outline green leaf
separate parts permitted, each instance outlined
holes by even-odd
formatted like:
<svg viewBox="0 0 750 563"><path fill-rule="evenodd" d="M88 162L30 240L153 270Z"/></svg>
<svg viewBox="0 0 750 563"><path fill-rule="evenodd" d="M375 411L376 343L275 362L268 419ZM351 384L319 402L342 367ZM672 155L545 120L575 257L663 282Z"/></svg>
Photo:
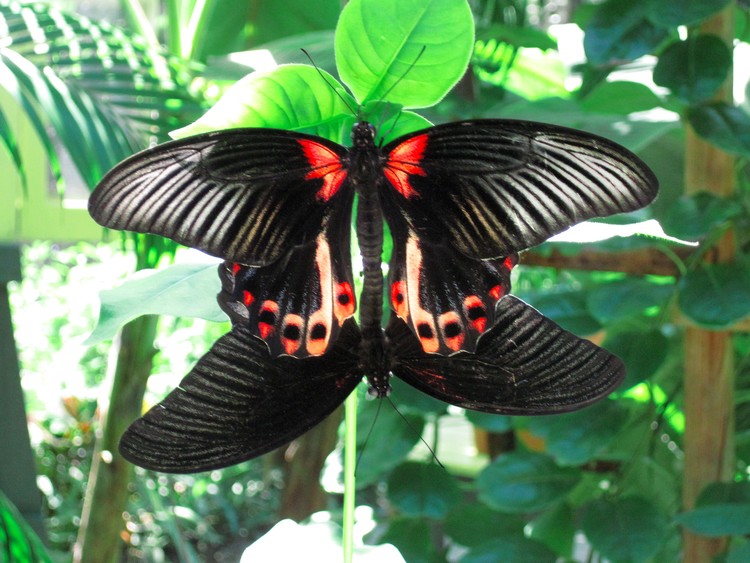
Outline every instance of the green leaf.
<svg viewBox="0 0 750 563"><path fill-rule="evenodd" d="M695 533L712 537L718 537L728 535L745 535L750 533L750 504L728 503L724 504L714 504L701 507L675 516L676 522Z"/></svg>
<svg viewBox="0 0 750 563"><path fill-rule="evenodd" d="M244 7L245 14L241 20L245 26L252 22L252 33L251 38L253 47L257 48L259 44L299 34L322 30L333 30L336 25L341 5L338 0L319 0L313 5L307 0L287 0L281 5L276 2L260 2L251 5L233 0L223 0ZM248 46L242 46L235 51L246 49ZM224 14L220 14L216 16L217 21Z"/></svg>
<svg viewBox="0 0 750 563"><path fill-rule="evenodd" d="M608 325L621 320L642 315L649 309L663 306L675 290L672 284L658 284L642 278L628 277L621 280L596 286L590 290L587 301L589 312L603 325Z"/></svg>
<svg viewBox="0 0 750 563"><path fill-rule="evenodd" d="M750 117L745 111L738 107L731 106L725 103L716 103L688 108L687 115L689 122L699 135L725 151L745 157L750 157Z"/></svg>
<svg viewBox="0 0 750 563"><path fill-rule="evenodd" d="M584 291L566 291L555 293L547 293L536 296L529 302L542 313L565 329L579 335L587 335L595 333L602 328L600 323L591 314L588 310L586 301L587 297Z"/></svg>
<svg viewBox="0 0 750 563"><path fill-rule="evenodd" d="M742 214L743 210L741 205L736 201L708 192L701 192L687 196L683 196L674 202L660 222L665 232L677 238L684 240L698 241L704 238L715 229Z"/></svg>
<svg viewBox="0 0 750 563"><path fill-rule="evenodd" d="M89 345L113 337L121 325L142 315L155 314L202 318L213 321L223 321L227 318L216 303L215 296L219 288L216 271L217 264L179 264L160 270L141 270L120 286L100 293L101 306L98 324L85 343Z"/></svg>
<svg viewBox="0 0 750 563"><path fill-rule="evenodd" d="M340 76L361 103L372 101L388 101L412 108L432 106L443 98L464 73L468 64L474 44L472 15L466 0L415 0L407 3L396 0L350 0L342 11L337 28L335 42L336 57Z"/></svg>
<svg viewBox="0 0 750 563"><path fill-rule="evenodd" d="M581 102L581 107L589 112L622 115L626 115L659 107L661 103L659 97L647 86L641 83L626 81L613 81L609 82L603 82L591 91Z"/></svg>
<svg viewBox="0 0 750 563"><path fill-rule="evenodd" d="M424 418L411 414L404 414L403 418L383 400L361 400L357 418L357 445L358 453L361 457L357 470L357 487L364 487L377 481L386 473L399 465L419 441L424 427Z"/></svg>
<svg viewBox="0 0 750 563"><path fill-rule="evenodd" d="M452 510L445 519L445 533L458 543L465 546L475 546L485 542L488 538L498 536L523 536L524 521L515 516L496 511L482 504L475 503L462 505Z"/></svg>
<svg viewBox="0 0 750 563"><path fill-rule="evenodd" d="M750 266L745 262L737 262L733 264L715 264L703 265L699 269L689 272L679 281L679 291L678 304L683 313L695 323L708 328L719 329L728 327L750 314Z"/></svg>
<svg viewBox="0 0 750 563"><path fill-rule="evenodd" d="M551 49L557 49L557 41L545 31L531 26L520 26L507 24L498 22L494 22L487 27L477 31L477 39L484 41L492 39L511 45L518 47L536 48L544 50Z"/></svg>
<svg viewBox="0 0 750 563"><path fill-rule="evenodd" d="M558 557L542 543L520 536L522 537L503 537L490 540L472 548L460 559L460 563L495 563L499 561L506 563L554 563Z"/></svg>
<svg viewBox="0 0 750 563"><path fill-rule="evenodd" d="M48 555L42 542L26 521L17 508L0 489L0 551L3 555L3 561L18 562L51 563L52 559Z"/></svg>
<svg viewBox="0 0 750 563"><path fill-rule="evenodd" d="M714 35L703 34L689 37L684 41L674 42L662 52L653 73L653 79L656 84L669 88L676 97L687 104L695 104L709 100L726 80L732 64L732 53L720 38Z"/></svg>
<svg viewBox="0 0 750 563"><path fill-rule="evenodd" d="M517 451L502 455L480 473L476 482L479 498L491 507L504 512L521 513L542 510L553 505L563 499L575 486L581 478L580 472L572 468L564 468L557 466L551 457L543 454Z"/></svg>
<svg viewBox="0 0 750 563"><path fill-rule="evenodd" d="M424 517L438 519L444 518L449 511L461 501L461 492L454 478L438 465L413 462L407 462L394 469L388 480L388 497L391 502L402 514L412 517Z"/></svg>
<svg viewBox="0 0 750 563"><path fill-rule="evenodd" d="M379 540L379 543L389 543L395 546L403 556L405 561L416 563L436 563L436 551L428 521L424 519L417 519L397 517L389 521L388 529Z"/></svg>
<svg viewBox="0 0 750 563"><path fill-rule="evenodd" d="M481 412L470 410L465 410L465 416L470 423L475 426L491 432L501 433L512 430L513 426L511 417L507 416Z"/></svg>
<svg viewBox="0 0 750 563"><path fill-rule="evenodd" d="M542 513L529 523L531 528L529 537L542 543L567 560L571 558L576 530L573 511L570 505L566 503L562 503Z"/></svg>
<svg viewBox="0 0 750 563"><path fill-rule="evenodd" d="M626 61L632 60L649 53L668 37L668 31L653 24L646 19L651 4L650 0L609 0L599 6L585 28L584 47L588 60L595 65L621 64Z"/></svg>
<svg viewBox="0 0 750 563"><path fill-rule="evenodd" d="M586 505L584 509L582 528L593 547L608 559L623 561L641 561L646 560L655 554L665 541L669 528L669 524L664 514L645 498L635 496L622 498L594 500Z"/></svg>
<svg viewBox="0 0 750 563"><path fill-rule="evenodd" d="M630 331L617 333L613 335L608 335L604 342L603 347L620 358L625 363L627 375L619 390L624 391L643 381L652 377L662 365L666 359L669 345L668 339L658 330L647 330L645 331Z"/></svg>
<svg viewBox="0 0 750 563"><path fill-rule="evenodd" d="M309 133L340 142L345 123L353 119L352 113L339 94L345 95L343 88L332 76L309 65L284 65L267 72L252 73L233 85L210 110L195 122L172 133L175 139L214 130L243 127L268 127ZM351 100L351 107L357 105Z"/></svg>
<svg viewBox="0 0 750 563"><path fill-rule="evenodd" d="M649 12L649 19L659 26L666 28L674 28L680 26L692 26L706 19L728 5L730 0L659 0L651 3L651 8Z"/></svg>
<svg viewBox="0 0 750 563"><path fill-rule="evenodd" d="M530 432L545 439L545 450L561 465L578 466L594 459L614 438L627 421L627 408L613 400L604 400L579 411L552 416L528 417L525 421Z"/></svg>
<svg viewBox="0 0 750 563"><path fill-rule="evenodd" d="M747 541L741 545L732 547L729 553L727 554L726 563L745 563L750 560L750 541Z"/></svg>

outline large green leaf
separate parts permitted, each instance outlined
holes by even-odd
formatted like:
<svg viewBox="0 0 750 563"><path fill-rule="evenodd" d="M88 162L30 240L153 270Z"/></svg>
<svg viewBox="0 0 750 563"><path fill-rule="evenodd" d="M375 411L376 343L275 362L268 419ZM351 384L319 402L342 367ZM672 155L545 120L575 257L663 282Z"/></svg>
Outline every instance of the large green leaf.
<svg viewBox="0 0 750 563"><path fill-rule="evenodd" d="M626 81L607 81L601 83L588 94L581 102L581 107L587 111L594 113L613 114L625 116L631 113L650 110L660 106L660 99L649 87L642 83Z"/></svg>
<svg viewBox="0 0 750 563"><path fill-rule="evenodd" d="M588 60L595 65L607 65L616 64L635 59L651 52L668 36L668 30L656 26L647 20L652 2L648 0L609 0L599 6L585 29L584 47Z"/></svg>
<svg viewBox="0 0 750 563"><path fill-rule="evenodd" d="M502 455L480 473L476 482L479 498L489 506L503 512L520 513L542 510L551 506L562 500L575 486L582 476L577 469L559 467L550 456L542 454L516 451Z"/></svg>
<svg viewBox="0 0 750 563"><path fill-rule="evenodd" d="M530 417L524 421L526 425L535 435L544 438L546 452L553 457L559 465L576 466L581 465L593 459L608 446L627 421L627 408L615 401L605 400L575 412L552 416Z"/></svg>
<svg viewBox="0 0 750 563"><path fill-rule="evenodd" d="M674 28L681 25L688 26L694 25L704 20L725 7L729 4L730 0L659 0L651 3L651 7L649 11L649 19L658 25L665 28Z"/></svg>
<svg viewBox="0 0 750 563"><path fill-rule="evenodd" d="M732 53L720 38L714 35L703 34L690 36L686 40L673 43L662 52L653 73L654 82L671 90L672 94L687 104L695 104L709 100L726 80L732 65Z"/></svg>
<svg viewBox="0 0 750 563"><path fill-rule="evenodd" d="M737 482L735 483L713 483L707 486L700 494L694 509L677 515L675 519L680 524L696 533L709 536L742 535L750 534L750 482Z"/></svg>
<svg viewBox="0 0 750 563"><path fill-rule="evenodd" d="M715 329L727 328L750 313L750 263L739 261L732 264L708 264L686 274L680 281L678 303L683 313L694 322L702 326Z"/></svg>
<svg viewBox="0 0 750 563"><path fill-rule="evenodd" d="M540 542L521 536L510 536L491 539L469 549L468 553L460 558L459 563L495 563L499 561L506 563L554 563L557 559L557 555Z"/></svg>
<svg viewBox="0 0 750 563"><path fill-rule="evenodd" d="M433 463L428 464L413 462L407 462L394 469L388 480L388 498L397 510L404 515L414 517L424 517L438 519L444 518L449 511L461 501L461 492L454 478L446 472L444 468Z"/></svg>
<svg viewBox="0 0 750 563"><path fill-rule="evenodd" d="M594 317L604 326L625 319L642 315L650 309L661 307L665 304L675 290L672 284L666 284L654 283L646 279L633 277L628 277L611 283L599 284L591 289L587 300L588 308Z"/></svg>
<svg viewBox="0 0 750 563"><path fill-rule="evenodd" d="M424 419L420 416L407 413L401 415L384 400L362 400L357 415L357 447L360 460L357 470L357 486L362 487L372 484L389 471L400 465L409 453L419 441L424 427Z"/></svg>
<svg viewBox="0 0 750 563"><path fill-rule="evenodd" d="M593 547L608 559L620 561L646 561L657 552L667 536L669 524L665 515L644 497L632 497L594 500L585 506L582 528Z"/></svg>
<svg viewBox="0 0 750 563"><path fill-rule="evenodd" d="M742 109L722 102L688 108L687 115L689 122L699 135L725 151L745 157L750 157L750 116Z"/></svg>
<svg viewBox="0 0 750 563"><path fill-rule="evenodd" d="M452 510L445 519L445 532L456 542L465 546L474 546L483 543L489 538L497 536L523 536L524 522L519 517L496 511L480 503L462 505Z"/></svg>
<svg viewBox="0 0 750 563"><path fill-rule="evenodd" d="M379 543L389 543L395 546L409 563L436 563L437 555L428 520L422 519L417 519L398 517L389 520L387 531L379 538Z"/></svg>
<svg viewBox="0 0 750 563"><path fill-rule="evenodd" d="M26 522L18 510L0 489L0 555L4 558L1 560L10 563L19 562L50 563L53 561L46 552L43 543Z"/></svg>
<svg viewBox="0 0 750 563"><path fill-rule="evenodd" d="M574 512L568 503L563 502L542 513L529 523L530 529L529 537L545 545L562 557L569 559L572 554L576 529L576 524L574 520Z"/></svg>
<svg viewBox="0 0 750 563"><path fill-rule="evenodd" d="M692 195L680 197L659 221L666 233L682 240L698 241L706 237L711 231L724 225L729 221L742 214L743 209L740 203L735 200L719 196L710 192L700 192Z"/></svg>
<svg viewBox="0 0 750 563"><path fill-rule="evenodd" d="M210 110L194 123L173 133L173 137L180 138L213 130L242 127L269 127L311 133L340 142L344 125L354 117L342 98L343 88L332 76L309 65L285 65L266 72L258 72L250 74L232 86Z"/></svg>
<svg viewBox="0 0 750 563"><path fill-rule="evenodd" d="M663 364L667 356L669 341L659 330L639 330L620 332L613 335L608 335L602 346L617 356L625 363L627 376L620 388L620 392L626 390L646 379L651 378Z"/></svg>
<svg viewBox="0 0 750 563"><path fill-rule="evenodd" d="M140 271L119 287L100 292L101 306L98 324L87 340L88 345L113 337L121 325L139 316L149 314L162 314L189 317L196 317L214 321L222 321L227 319L216 303L215 295L219 287L216 270L216 264L178 264L162 270L151 271L145 270Z"/></svg>
<svg viewBox="0 0 750 563"><path fill-rule="evenodd" d="M351 0L345 7L338 22L335 41L336 58L340 76L361 103L372 101L388 101L408 107L425 107L436 104L464 74L473 48L473 18L467 2L463 0L414 0L406 3L396 0Z"/></svg>

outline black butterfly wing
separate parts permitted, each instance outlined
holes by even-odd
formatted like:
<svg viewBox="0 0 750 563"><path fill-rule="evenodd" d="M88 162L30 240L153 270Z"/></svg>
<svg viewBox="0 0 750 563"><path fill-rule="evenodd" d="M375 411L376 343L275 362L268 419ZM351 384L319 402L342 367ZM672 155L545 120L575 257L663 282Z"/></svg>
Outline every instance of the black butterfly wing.
<svg viewBox="0 0 750 563"><path fill-rule="evenodd" d="M517 262L517 255L499 259L480 260L469 258L444 243L434 243L426 238L420 238L401 221L397 220L390 223L393 240L393 251L389 271L390 300L393 311L407 323L420 342L425 352L447 355L463 350L473 352L480 336L494 324L495 303L511 290L510 272Z"/></svg>
<svg viewBox="0 0 750 563"><path fill-rule="evenodd" d="M491 413L515 415L550 414L575 410L599 400L614 390L623 380L625 373L624 365L617 357L591 343L564 330L515 296L506 296L498 304L495 325L480 338L475 355L463 352L447 357L424 353L418 341L402 321L394 317L387 330L395 359L394 374L418 389L445 402L466 408Z"/></svg>
<svg viewBox="0 0 750 563"><path fill-rule="evenodd" d="M334 209L341 205L351 205L351 195L342 161L347 149L322 138L274 129L233 129L203 134L163 144L141 152L120 163L106 174L90 197L89 212L96 221L105 227L161 235L216 256L243 264L259 266L272 263L292 247L315 240Z"/></svg>
<svg viewBox="0 0 750 563"><path fill-rule="evenodd" d="M345 202L333 211L317 238L305 244L294 247L270 265L262 267L252 267L226 262L218 268L223 290L218 297L219 303L235 324L241 324L249 329L251 333L265 341L272 356L289 355L300 358L320 355L326 352L335 341L345 320L353 316L356 306L353 284L350 248L351 223L350 219L351 203Z"/></svg>
<svg viewBox="0 0 750 563"><path fill-rule="evenodd" d="M404 218L419 239L445 243L472 258L498 258L531 247L583 220L636 210L648 204L657 195L658 183L653 173L637 156L613 142L591 134L562 127L526 121L500 120L477 120L444 124L402 137L383 147L385 186L382 197L386 219L390 222L397 216Z"/></svg>
<svg viewBox="0 0 750 563"><path fill-rule="evenodd" d="M225 467L263 454L292 440L318 424L343 402L362 377L354 354L360 337L354 321L348 321L336 343L327 355L301 360L289 357L271 359L264 343L252 336L247 329L239 325L216 342L209 352L200 359L193 369L167 397L129 427L120 441L120 451L126 459L142 467L165 472L188 473Z"/></svg>

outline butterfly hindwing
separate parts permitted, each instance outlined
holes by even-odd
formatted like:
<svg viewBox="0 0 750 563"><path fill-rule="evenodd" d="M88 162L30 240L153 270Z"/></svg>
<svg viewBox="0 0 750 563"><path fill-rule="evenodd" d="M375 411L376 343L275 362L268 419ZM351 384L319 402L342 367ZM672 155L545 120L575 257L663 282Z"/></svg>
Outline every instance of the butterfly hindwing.
<svg viewBox="0 0 750 563"><path fill-rule="evenodd" d="M618 358L597 346L566 331L515 296L506 296L498 303L495 325L481 337L474 355L463 352L447 357L425 354L418 341L400 319L393 317L387 332L394 347L394 374L423 392L454 405L490 413L517 415L550 414L578 409L606 396L620 384L625 374L624 366Z"/></svg>
<svg viewBox="0 0 750 563"><path fill-rule="evenodd" d="M167 397L130 426L121 439L120 450L126 459L144 468L167 472L189 473L224 467L261 455L296 438L320 422L341 404L361 379L355 353L359 340L359 332L350 320L342 330L336 345L324 356L300 360L288 357L271 359L265 344L253 336L244 326L235 325L231 331L216 342L208 353L201 358L193 369Z"/></svg>
<svg viewBox="0 0 750 563"><path fill-rule="evenodd" d="M350 204L337 208L317 238L307 244L295 247L272 264L264 267L250 267L227 262L220 266L219 273L222 283L222 291L218 297L219 303L235 324L241 324L249 329L253 335L265 340L272 357L287 355L302 358L324 354L336 340L341 326L356 310L350 251Z"/></svg>
<svg viewBox="0 0 750 563"><path fill-rule="evenodd" d="M386 220L402 215L420 239L445 243L472 258L494 258L511 254L535 245L583 220L636 210L647 204L657 195L658 183L654 175L639 158L619 145L598 136L562 127L526 121L502 120L475 120L440 125L399 138L383 147L386 187L382 196Z"/></svg>
<svg viewBox="0 0 750 563"><path fill-rule="evenodd" d="M296 245L301 245L316 239L333 209L340 207L340 199L352 198L342 161L347 149L321 138L282 130L253 128L216 131L162 144L137 154L119 164L106 175L89 198L89 212L95 220L106 227L161 235L221 258L248 265L260 266L272 263Z"/></svg>
<svg viewBox="0 0 750 563"><path fill-rule="evenodd" d="M391 231L394 241L394 249L389 271L390 300L393 311L407 323L420 342L425 352L447 355L463 350L473 352L479 337L494 324L494 311L496 302L510 291L510 271L517 262L517 256L500 259L483 260L471 259L444 244L436 244L420 238L412 231L392 226Z"/></svg>

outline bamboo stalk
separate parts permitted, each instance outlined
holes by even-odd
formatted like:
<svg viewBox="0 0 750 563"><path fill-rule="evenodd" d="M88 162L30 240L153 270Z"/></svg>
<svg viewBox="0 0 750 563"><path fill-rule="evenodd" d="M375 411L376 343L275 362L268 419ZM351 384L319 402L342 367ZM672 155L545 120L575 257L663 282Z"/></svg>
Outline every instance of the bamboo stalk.
<svg viewBox="0 0 750 563"><path fill-rule="evenodd" d="M734 370L730 331L711 331L689 326L686 330L684 355L685 367L685 410L686 424L684 440L685 460L683 487L683 508L693 508L701 490L710 482L731 480L733 471L734 447L734 421L733 408ZM693 193L704 189L721 196L731 195L734 185L734 161L732 157L698 137L688 125L686 131L686 193ZM710 538L693 534L684 530L684 562L695 563L709 561L726 549L727 538ZM704 23L699 31L703 33L713 33L721 38L731 47L734 34L733 3L729 7ZM724 262L730 261L735 253L733 235L729 232L716 246L715 261ZM730 79L723 87L718 99L731 100L732 85Z"/></svg>

